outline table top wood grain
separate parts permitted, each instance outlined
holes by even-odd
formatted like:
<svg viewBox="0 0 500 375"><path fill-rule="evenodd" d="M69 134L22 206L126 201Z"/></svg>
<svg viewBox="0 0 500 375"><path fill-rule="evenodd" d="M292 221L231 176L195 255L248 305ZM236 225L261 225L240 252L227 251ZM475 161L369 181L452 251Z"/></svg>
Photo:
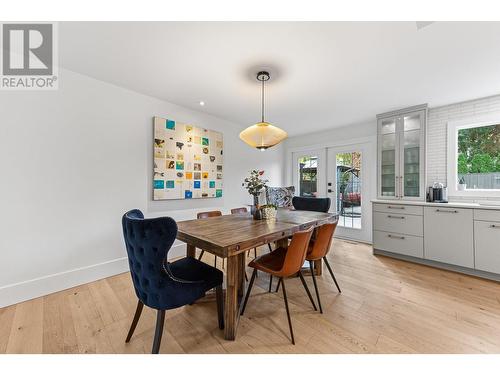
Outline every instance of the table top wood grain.
<svg viewBox="0 0 500 375"><path fill-rule="evenodd" d="M244 214L224 215L219 217L182 221L178 222L178 239L185 242L213 253L219 256L226 257L237 254L248 249L281 239L310 226L318 226L337 219L337 215L333 213L324 213L284 209L278 209L276 220L254 220L250 214Z"/></svg>

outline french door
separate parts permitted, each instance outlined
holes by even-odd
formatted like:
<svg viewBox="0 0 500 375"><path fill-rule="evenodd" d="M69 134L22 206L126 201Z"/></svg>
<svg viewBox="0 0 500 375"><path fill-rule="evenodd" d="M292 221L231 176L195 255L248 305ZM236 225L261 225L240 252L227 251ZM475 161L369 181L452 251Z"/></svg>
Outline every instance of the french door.
<svg viewBox="0 0 500 375"><path fill-rule="evenodd" d="M327 196L330 197L332 202L330 211L339 213L339 219L336 231L336 236L367 242L371 240L371 230L370 193L371 179L372 175L370 159L374 158L371 144L360 143L350 145L335 147L331 147L327 149L328 168L327 175Z"/></svg>
<svg viewBox="0 0 500 375"><path fill-rule="evenodd" d="M292 185L295 186L295 195L303 197L325 197L326 191L325 184L326 186L326 169L326 149L313 149L302 152L293 152L293 181Z"/></svg>

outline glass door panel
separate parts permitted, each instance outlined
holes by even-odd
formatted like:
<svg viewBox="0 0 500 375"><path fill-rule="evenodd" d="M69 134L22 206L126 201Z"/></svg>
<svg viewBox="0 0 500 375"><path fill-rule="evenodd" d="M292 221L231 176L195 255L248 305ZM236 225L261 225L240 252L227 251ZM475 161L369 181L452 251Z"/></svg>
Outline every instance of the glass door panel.
<svg viewBox="0 0 500 375"><path fill-rule="evenodd" d="M420 147L421 131L421 115L419 114L403 116L403 138L402 142L404 146L403 151L403 195L406 197L420 197L420 171L421 167L420 163L421 155Z"/></svg>
<svg viewBox="0 0 500 375"><path fill-rule="evenodd" d="M380 154L381 166L380 176L381 180L381 196L392 197L396 197L396 123L395 119L385 119L381 121L380 129L381 137L380 141L381 143L381 156Z"/></svg>
<svg viewBox="0 0 500 375"><path fill-rule="evenodd" d="M309 156L303 156L298 158L298 163L297 167L298 173L298 195L302 197L316 197L318 194L318 155L311 155Z"/></svg>
<svg viewBox="0 0 500 375"><path fill-rule="evenodd" d="M346 152L335 154L336 176L336 205L339 215L338 225L342 227L361 229L362 205L361 199L362 183L362 159L361 152Z"/></svg>

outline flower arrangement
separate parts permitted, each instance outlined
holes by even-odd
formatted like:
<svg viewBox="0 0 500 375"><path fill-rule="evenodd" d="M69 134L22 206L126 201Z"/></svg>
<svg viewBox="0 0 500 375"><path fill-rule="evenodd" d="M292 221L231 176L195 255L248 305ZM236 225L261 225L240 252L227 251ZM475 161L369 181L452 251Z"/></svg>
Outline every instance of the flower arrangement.
<svg viewBox="0 0 500 375"><path fill-rule="evenodd" d="M264 171L262 170L251 170L249 176L244 179L242 185L249 193L249 194L253 196L254 204L252 208L251 212L255 219L260 219L261 212L259 206L258 198L263 188L265 188L267 184L268 180L262 178Z"/></svg>
<svg viewBox="0 0 500 375"><path fill-rule="evenodd" d="M252 170L250 173L249 177L246 177L242 185L254 198L254 202L256 201L262 189L266 187L268 180L260 177L264 174L264 171Z"/></svg>

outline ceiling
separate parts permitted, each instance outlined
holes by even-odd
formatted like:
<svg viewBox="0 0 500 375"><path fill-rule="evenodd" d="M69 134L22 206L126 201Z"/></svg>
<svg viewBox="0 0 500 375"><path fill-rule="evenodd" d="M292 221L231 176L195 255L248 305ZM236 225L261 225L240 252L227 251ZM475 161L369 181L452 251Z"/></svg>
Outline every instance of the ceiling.
<svg viewBox="0 0 500 375"><path fill-rule="evenodd" d="M253 76L261 66L269 68L273 76L266 90L267 101L266 120L284 129L292 136L372 120L375 114L427 102L432 107L500 93L500 23L451 22L436 22L418 27L415 22L230 22L62 22L59 27L60 63L65 68L145 94L236 122L243 128L258 121L260 113L260 86ZM203 107L198 104L201 100L207 104Z"/></svg>

